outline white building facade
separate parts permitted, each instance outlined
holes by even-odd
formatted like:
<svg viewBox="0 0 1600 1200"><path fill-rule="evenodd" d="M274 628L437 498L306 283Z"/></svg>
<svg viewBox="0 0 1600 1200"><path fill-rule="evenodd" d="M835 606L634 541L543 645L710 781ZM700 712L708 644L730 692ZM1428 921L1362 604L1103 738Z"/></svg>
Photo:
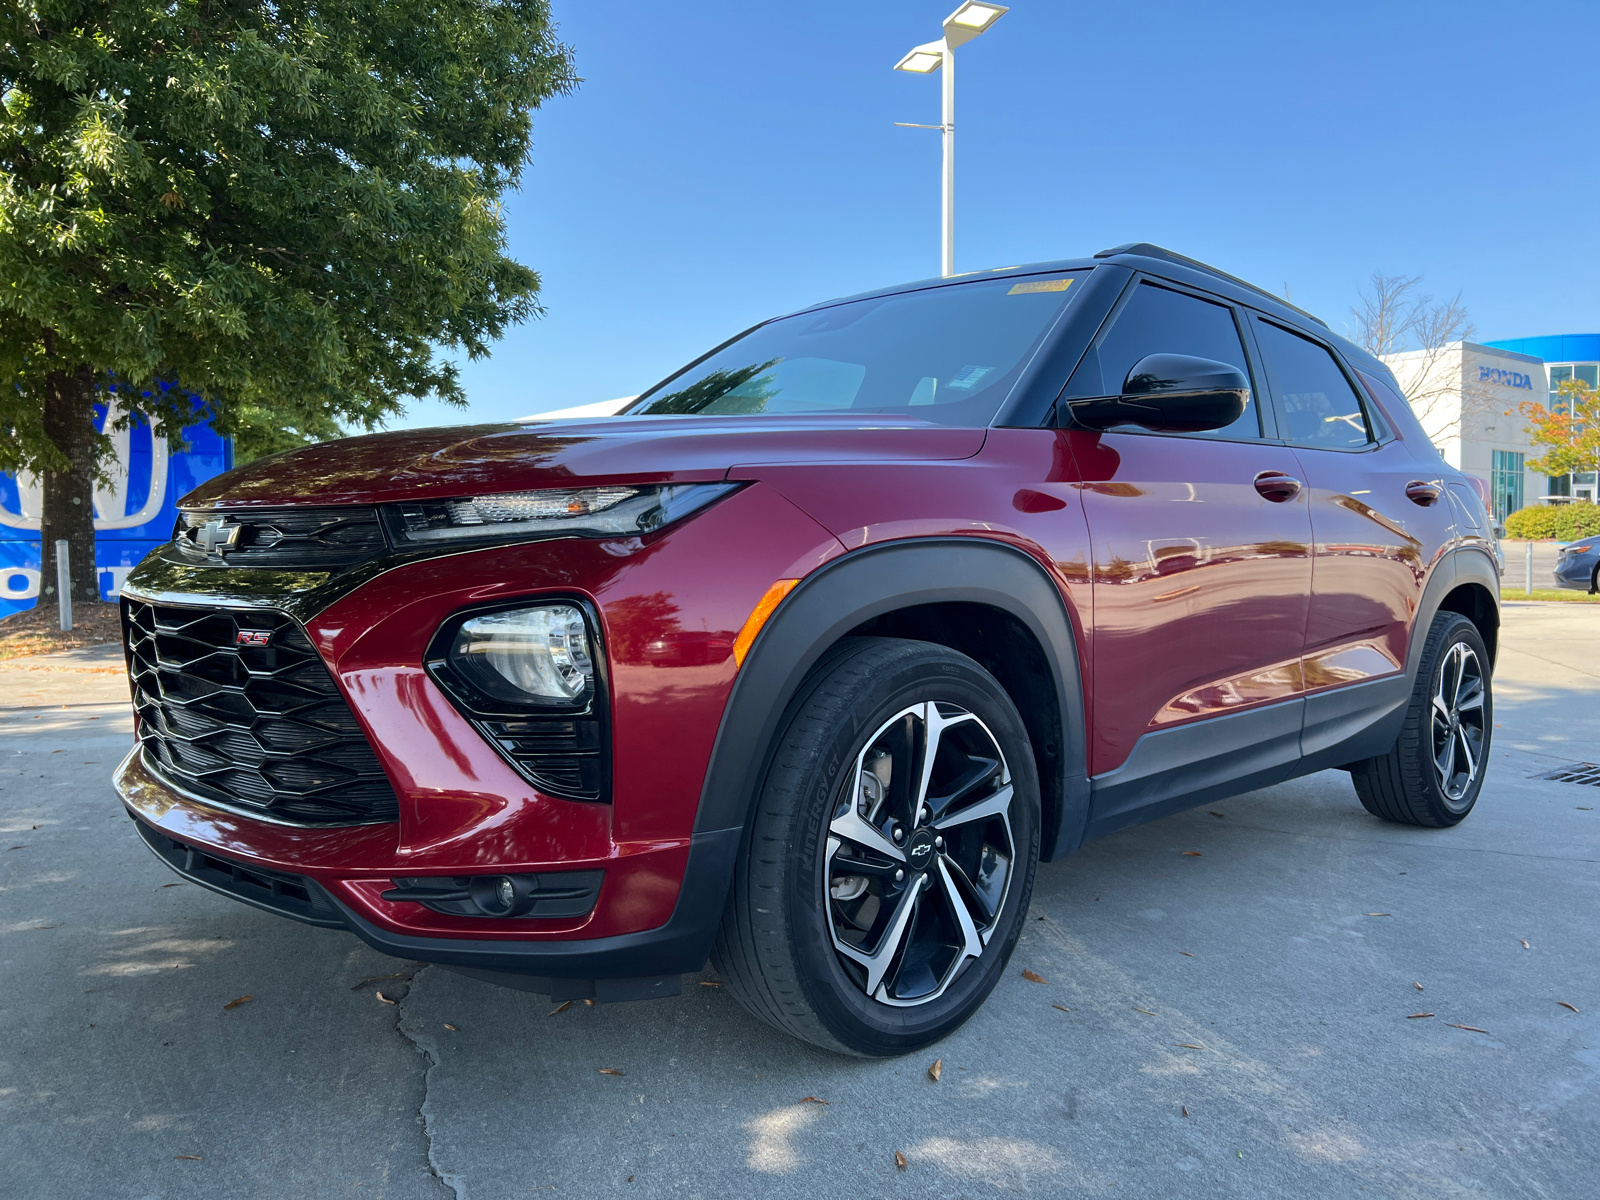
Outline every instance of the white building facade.
<svg viewBox="0 0 1600 1200"><path fill-rule="evenodd" d="M1545 360L1530 354L1469 342L1455 342L1436 351L1411 351L1385 357L1428 435L1450 464L1488 484L1497 523L1519 508L1544 501L1554 481L1525 467L1527 460L1540 456L1543 448L1534 445L1526 431L1527 419L1517 410L1524 401L1547 405L1551 386ZM1592 478L1581 489L1593 500L1596 487Z"/></svg>

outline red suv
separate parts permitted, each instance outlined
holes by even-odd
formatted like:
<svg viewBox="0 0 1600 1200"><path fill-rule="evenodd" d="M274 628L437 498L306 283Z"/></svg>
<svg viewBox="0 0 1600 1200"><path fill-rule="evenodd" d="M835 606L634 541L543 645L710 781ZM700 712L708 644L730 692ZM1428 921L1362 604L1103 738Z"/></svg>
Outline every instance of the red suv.
<svg viewBox="0 0 1600 1200"><path fill-rule="evenodd" d="M926 1045L965 1021L997 983L1023 923L1036 870L1096 837L1221 797L1332 767L1349 771L1363 805L1386 821L1449 827L1473 808L1489 755L1499 587L1489 523L1475 485L1440 459L1382 364L1281 300L1202 264L1142 243L1074 260L892 287L765 322L709 352L613 417L390 433L312 447L233 470L187 496L174 538L129 576L122 599L139 743L115 774L118 790L148 845L185 878L263 909L355 934L379 950L561 999L667 996L709 960L744 1005L779 1029L840 1052L888 1056Z"/></svg>

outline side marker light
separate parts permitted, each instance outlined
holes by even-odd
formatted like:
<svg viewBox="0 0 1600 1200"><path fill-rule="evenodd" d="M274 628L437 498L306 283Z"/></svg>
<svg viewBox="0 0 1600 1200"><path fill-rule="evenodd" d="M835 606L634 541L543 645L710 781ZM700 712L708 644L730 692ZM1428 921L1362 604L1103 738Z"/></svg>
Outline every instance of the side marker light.
<svg viewBox="0 0 1600 1200"><path fill-rule="evenodd" d="M776 608L798 583L799 579L783 579L775 582L768 588L742 627L733 644L733 654L737 667L741 667L755 639Z"/></svg>

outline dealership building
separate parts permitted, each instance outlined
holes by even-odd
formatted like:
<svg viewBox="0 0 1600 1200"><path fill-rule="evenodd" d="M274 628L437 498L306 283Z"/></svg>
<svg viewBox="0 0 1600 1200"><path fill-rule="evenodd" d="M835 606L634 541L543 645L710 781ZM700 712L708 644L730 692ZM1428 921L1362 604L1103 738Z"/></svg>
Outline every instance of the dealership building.
<svg viewBox="0 0 1600 1200"><path fill-rule="evenodd" d="M1575 378L1592 387L1600 386L1600 334L1573 334L1498 340L1486 343L1457 342L1436 351L1415 351L1385 356L1428 434L1453 466L1488 483L1497 522L1516 509L1535 503L1563 503L1578 499L1596 500L1600 491L1595 472L1549 477L1526 469L1527 460L1539 457L1544 448L1533 445L1517 406L1528 400L1549 406L1558 400L1560 383Z"/></svg>

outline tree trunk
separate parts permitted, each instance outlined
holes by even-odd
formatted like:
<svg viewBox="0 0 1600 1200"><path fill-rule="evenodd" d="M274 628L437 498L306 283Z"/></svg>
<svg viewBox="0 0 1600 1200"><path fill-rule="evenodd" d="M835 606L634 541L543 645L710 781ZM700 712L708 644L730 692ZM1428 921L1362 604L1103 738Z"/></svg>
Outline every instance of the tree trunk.
<svg viewBox="0 0 1600 1200"><path fill-rule="evenodd" d="M40 607L52 607L58 604L55 543L59 538L68 540L72 600L97 602L101 597L95 558L95 536L92 510L96 436L93 407L96 397L93 371L85 366L72 371L51 373L45 387L44 432L71 463L67 471L42 471L42 495Z"/></svg>

